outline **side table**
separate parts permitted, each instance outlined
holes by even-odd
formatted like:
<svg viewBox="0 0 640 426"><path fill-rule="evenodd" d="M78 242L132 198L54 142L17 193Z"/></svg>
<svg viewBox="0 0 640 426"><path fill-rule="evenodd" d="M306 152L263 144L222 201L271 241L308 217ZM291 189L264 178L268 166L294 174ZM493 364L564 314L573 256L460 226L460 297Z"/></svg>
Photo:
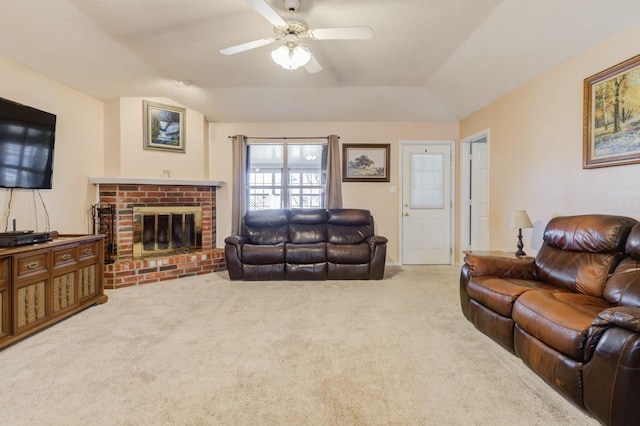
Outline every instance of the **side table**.
<svg viewBox="0 0 640 426"><path fill-rule="evenodd" d="M532 259L532 256L519 256L515 255L515 252L511 252L495 250L466 250L462 252L465 254L470 254L478 256L489 256L507 258L528 259Z"/></svg>

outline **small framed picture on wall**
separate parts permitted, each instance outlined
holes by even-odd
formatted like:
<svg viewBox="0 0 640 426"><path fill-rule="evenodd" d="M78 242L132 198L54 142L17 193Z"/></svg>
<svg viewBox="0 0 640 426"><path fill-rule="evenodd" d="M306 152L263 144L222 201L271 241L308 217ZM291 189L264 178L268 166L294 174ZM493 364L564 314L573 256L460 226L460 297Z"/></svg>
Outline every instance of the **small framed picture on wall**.
<svg viewBox="0 0 640 426"><path fill-rule="evenodd" d="M389 172L390 164L390 144L343 144L342 171L342 182L390 182Z"/></svg>
<svg viewBox="0 0 640 426"><path fill-rule="evenodd" d="M153 150L171 151L184 153L186 152L185 139L185 108L155 103L147 101L143 101L144 129L144 149Z"/></svg>

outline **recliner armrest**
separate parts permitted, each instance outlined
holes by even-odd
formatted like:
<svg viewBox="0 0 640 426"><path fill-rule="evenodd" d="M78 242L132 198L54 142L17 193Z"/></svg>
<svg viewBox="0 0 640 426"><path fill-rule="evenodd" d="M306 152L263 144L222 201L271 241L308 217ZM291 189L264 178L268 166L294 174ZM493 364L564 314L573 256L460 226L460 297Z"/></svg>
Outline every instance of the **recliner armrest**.
<svg viewBox="0 0 640 426"><path fill-rule="evenodd" d="M640 308L627 306L619 306L606 309L599 313L597 318L594 322L594 325L598 325L613 324L627 329L634 332L640 332Z"/></svg>
<svg viewBox="0 0 640 426"><path fill-rule="evenodd" d="M517 258L507 258L492 256L482 256L471 254L467 254L464 259L465 262L470 268L472 275L493 275L506 278L531 279L535 279L535 274L534 259L530 258L523 259Z"/></svg>
<svg viewBox="0 0 640 426"><path fill-rule="evenodd" d="M367 238L367 242L369 246L370 254L371 258L373 258L377 246L382 244L386 244L389 240L385 237L376 235L374 235Z"/></svg>
<svg viewBox="0 0 640 426"><path fill-rule="evenodd" d="M249 243L249 238L245 236L241 235L235 235L237 236L232 236L226 237L224 241L225 241L226 244L231 244L237 246L241 246L241 245Z"/></svg>

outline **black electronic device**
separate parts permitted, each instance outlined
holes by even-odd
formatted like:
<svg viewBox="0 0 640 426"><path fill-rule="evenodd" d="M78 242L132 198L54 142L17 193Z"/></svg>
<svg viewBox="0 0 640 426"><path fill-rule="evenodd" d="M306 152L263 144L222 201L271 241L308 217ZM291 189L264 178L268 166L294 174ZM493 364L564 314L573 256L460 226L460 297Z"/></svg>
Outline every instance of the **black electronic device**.
<svg viewBox="0 0 640 426"><path fill-rule="evenodd" d="M0 155L2 159L0 163L0 187L11 188L38 189L52 189L53 159L56 124L56 115L5 99L0 97Z"/></svg>
<svg viewBox="0 0 640 426"><path fill-rule="evenodd" d="M19 231L0 232L0 247L14 247L45 242L51 240L50 233L48 232Z"/></svg>

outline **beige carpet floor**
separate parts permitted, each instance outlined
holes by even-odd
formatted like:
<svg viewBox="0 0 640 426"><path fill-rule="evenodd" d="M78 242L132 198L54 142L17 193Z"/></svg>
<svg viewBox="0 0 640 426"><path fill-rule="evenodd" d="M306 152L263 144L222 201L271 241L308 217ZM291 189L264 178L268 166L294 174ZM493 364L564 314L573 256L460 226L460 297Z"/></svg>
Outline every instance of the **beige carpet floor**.
<svg viewBox="0 0 640 426"><path fill-rule="evenodd" d="M484 336L465 320L458 305L458 266L425 266L417 267L388 267L383 281L269 282L230 282L225 272L110 291L107 304L93 307L0 352L0 424L15 425L558 425L588 425L597 423L553 391L517 359Z"/></svg>

